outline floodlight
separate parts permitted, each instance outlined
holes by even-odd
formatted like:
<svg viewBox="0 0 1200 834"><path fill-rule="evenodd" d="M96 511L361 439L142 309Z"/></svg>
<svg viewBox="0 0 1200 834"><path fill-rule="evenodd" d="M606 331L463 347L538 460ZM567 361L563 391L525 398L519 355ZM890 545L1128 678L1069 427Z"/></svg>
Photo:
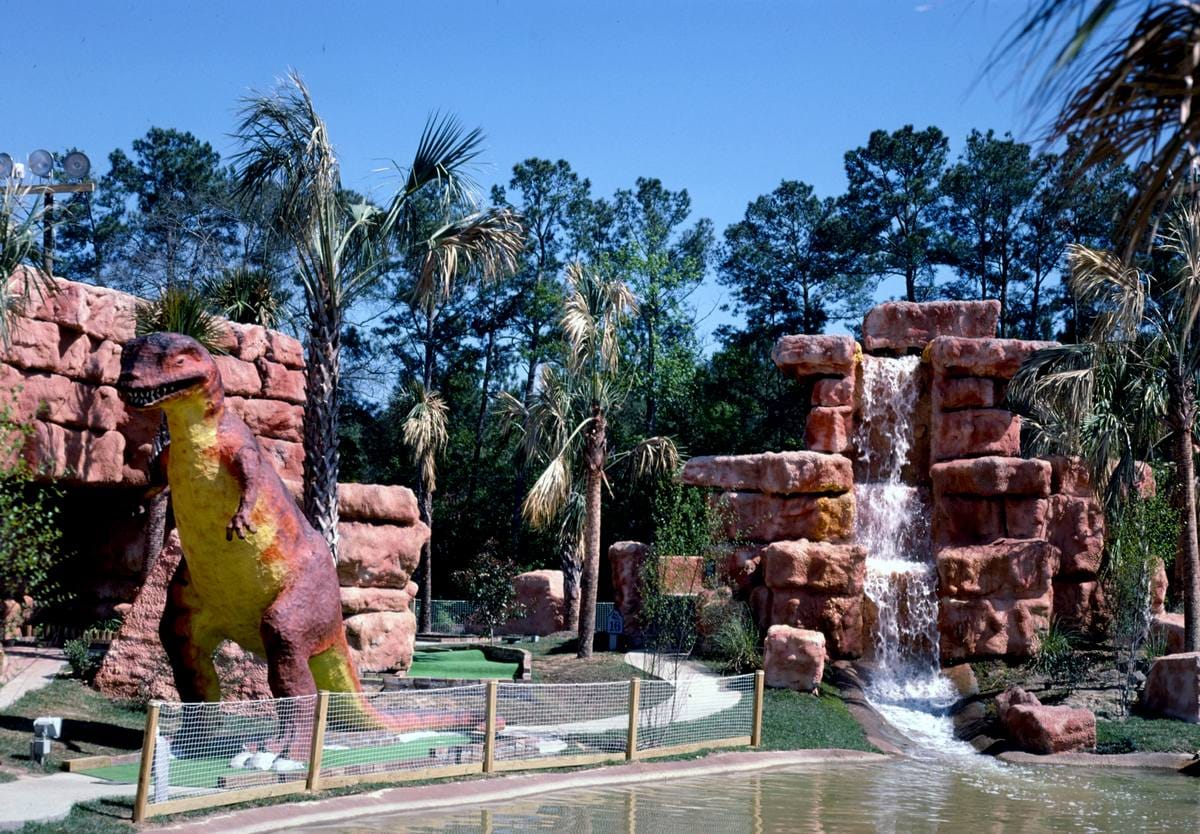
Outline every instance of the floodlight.
<svg viewBox="0 0 1200 834"><path fill-rule="evenodd" d="M86 177L90 171L90 161L86 154L79 151L74 151L66 155L63 161L63 167L66 178L74 180L80 180Z"/></svg>
<svg viewBox="0 0 1200 834"><path fill-rule="evenodd" d="M30 153L28 160L28 166L31 172L36 176L41 178L45 178L49 176L53 168L54 158L52 153L43 149L39 149Z"/></svg>
<svg viewBox="0 0 1200 834"><path fill-rule="evenodd" d="M0 179L6 179L11 177L13 173L13 158L7 153L0 153Z"/></svg>

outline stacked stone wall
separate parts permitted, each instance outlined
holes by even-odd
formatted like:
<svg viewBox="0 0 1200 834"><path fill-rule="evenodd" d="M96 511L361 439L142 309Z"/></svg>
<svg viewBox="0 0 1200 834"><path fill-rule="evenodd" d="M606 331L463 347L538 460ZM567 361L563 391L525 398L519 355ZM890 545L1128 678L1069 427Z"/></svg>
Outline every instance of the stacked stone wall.
<svg viewBox="0 0 1200 834"><path fill-rule="evenodd" d="M55 278L56 291L33 296L13 325L11 345L0 348L0 384L8 394L12 417L33 427L22 453L44 476L65 488L64 526L86 593L78 603L92 618L127 615L141 598L159 593L143 586L159 548L147 546L144 490L153 441L160 424L160 412L127 410L114 386L120 371L121 344L134 336L135 312L141 300L126 293ZM396 486L342 484L339 493L339 579L348 640L363 670L406 668L410 662L415 631L412 603L417 587L410 579L430 530L418 520L416 499L408 488ZM303 472L304 355L301 343L290 335L258 326L220 322L218 345L226 353L215 357L226 393L226 405L245 420L270 462L297 497ZM19 284L34 281L20 272L8 279ZM136 684L137 669L131 670L129 686Z"/></svg>

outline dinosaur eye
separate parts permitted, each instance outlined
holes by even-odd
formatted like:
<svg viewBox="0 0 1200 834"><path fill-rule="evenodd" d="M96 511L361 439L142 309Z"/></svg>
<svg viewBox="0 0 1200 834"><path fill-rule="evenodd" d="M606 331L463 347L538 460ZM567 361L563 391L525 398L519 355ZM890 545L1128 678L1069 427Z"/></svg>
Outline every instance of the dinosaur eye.
<svg viewBox="0 0 1200 834"><path fill-rule="evenodd" d="M176 357L175 362L176 365L180 365L184 364L185 360L185 356L179 355L181 356Z"/></svg>

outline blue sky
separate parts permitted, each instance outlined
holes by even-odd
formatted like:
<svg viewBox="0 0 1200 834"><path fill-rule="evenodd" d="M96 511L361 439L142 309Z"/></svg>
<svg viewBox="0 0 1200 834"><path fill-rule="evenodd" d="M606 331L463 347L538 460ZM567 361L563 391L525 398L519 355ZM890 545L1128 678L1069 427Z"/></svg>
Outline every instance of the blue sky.
<svg viewBox="0 0 1200 834"><path fill-rule="evenodd" d="M512 164L531 156L567 159L602 195L632 184L636 176L657 176L672 188L688 187L697 216L711 217L719 230L739 218L748 201L789 177L808 181L824 196L843 189L842 155L878 128L936 124L949 134L955 153L972 126L1037 139L1036 121L1012 87L1012 66L997 78L979 79L987 59L1027 3L1022 0L796 0L788 2L566 2L463 2L257 3L210 0L202 3L56 2L43 30L0 40L7 116L0 125L0 148L22 160L31 148L80 146L103 173L107 153L158 125L192 131L227 155L238 99L295 66L308 81L338 147L347 184L368 192L386 189L388 160L409 158L428 112L441 108L488 133L486 164L477 177L485 186L506 179ZM725 296L712 280L696 297L702 316ZM708 316L705 329L726 316Z"/></svg>

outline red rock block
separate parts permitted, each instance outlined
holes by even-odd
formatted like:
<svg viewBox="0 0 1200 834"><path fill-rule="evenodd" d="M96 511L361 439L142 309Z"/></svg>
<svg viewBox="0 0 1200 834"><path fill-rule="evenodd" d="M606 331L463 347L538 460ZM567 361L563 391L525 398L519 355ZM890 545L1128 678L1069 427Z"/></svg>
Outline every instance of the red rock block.
<svg viewBox="0 0 1200 834"><path fill-rule="evenodd" d="M830 656L855 659L863 653L863 596L832 596L801 591L771 591L770 625L784 625L819 631L825 635Z"/></svg>
<svg viewBox="0 0 1200 834"><path fill-rule="evenodd" d="M1093 576L1099 571L1104 545L1104 518L1099 504L1093 498L1083 498L1066 495L1053 495L1049 500L1047 538L1061 553L1060 573L1064 576Z"/></svg>
<svg viewBox="0 0 1200 834"><path fill-rule="evenodd" d="M411 666L416 634L416 620L413 612L374 612L355 615L344 620L346 638L354 661L360 671L370 672L407 670Z"/></svg>
<svg viewBox="0 0 1200 834"><path fill-rule="evenodd" d="M852 337L846 336L816 335L792 335L781 337L772 350L772 360L785 375L795 378L819 376L853 377L860 350Z"/></svg>
<svg viewBox="0 0 1200 834"><path fill-rule="evenodd" d="M991 656L1029 657L1037 650L1037 634L1049 628L1052 605L1052 592L1048 589L1044 596L1030 599L1016 599L1004 597L988 597L962 600L943 598L939 604L939 627L942 661Z"/></svg>
<svg viewBox="0 0 1200 834"><path fill-rule="evenodd" d="M930 473L934 489L942 494L985 496L1005 496L1026 495L1043 497L1050 494L1051 465L1045 460L1031 460L1013 457L984 456L980 458L952 460L933 464Z"/></svg>
<svg viewBox="0 0 1200 834"><path fill-rule="evenodd" d="M1191 723L1200 723L1200 651L1167 655L1156 659L1151 666L1142 697L1142 706L1146 711Z"/></svg>
<svg viewBox="0 0 1200 834"><path fill-rule="evenodd" d="M638 630L638 613L641 607L640 578L641 566L650 554L650 546L641 542L623 541L612 544L608 552L615 606L621 613L624 619L626 634L635 634Z"/></svg>
<svg viewBox="0 0 1200 834"><path fill-rule="evenodd" d="M93 342L90 347L90 353L84 363L83 368L80 374L81 378L94 384L114 385L119 377L120 369L121 343L106 340L98 343Z"/></svg>
<svg viewBox="0 0 1200 834"><path fill-rule="evenodd" d="M339 483L339 515L345 521L372 521L403 525L413 524L420 518L416 497L410 488L395 485Z"/></svg>
<svg viewBox="0 0 1200 834"><path fill-rule="evenodd" d="M1020 454L1020 417L1006 410L996 409L977 409L934 414L931 442L931 453L934 461L976 457L992 455L996 456L1015 457Z"/></svg>
<svg viewBox="0 0 1200 834"><path fill-rule="evenodd" d="M862 594L866 571L866 552L862 547L855 545L839 545L802 540L776 542L763 549L762 558L764 583L773 590L803 590L813 593L848 596Z"/></svg>
<svg viewBox="0 0 1200 834"><path fill-rule="evenodd" d="M33 421L33 433L26 438L23 454L26 460L44 477L75 483L106 484L120 484L123 476L125 438L120 432L114 431L96 434L41 421Z"/></svg>
<svg viewBox="0 0 1200 834"><path fill-rule="evenodd" d="M1165 603L1168 590L1168 576L1165 566L1162 561L1158 559L1151 581L1151 589L1150 609L1152 614L1159 614L1165 611Z"/></svg>
<svg viewBox="0 0 1200 834"><path fill-rule="evenodd" d="M115 389L110 386L94 386L76 382L67 377L56 374L32 372L24 376L7 366L0 366L9 369L11 376L0 370L0 385L20 387L14 416L24 421L38 419L71 427L104 431L117 428L124 414L124 408Z"/></svg>
<svg viewBox="0 0 1200 834"><path fill-rule="evenodd" d="M226 321L216 323L216 334L212 344L220 352L237 357L239 346L239 335L235 323Z"/></svg>
<svg viewBox="0 0 1200 834"><path fill-rule="evenodd" d="M183 557L177 533L172 531L167 544L156 558L105 657L94 681L96 688L110 698L179 700L172 672L159 638L159 629L166 603L168 587ZM231 644L227 644L219 650L217 666L223 698L238 700L254 700L272 697L268 684L265 663Z"/></svg>
<svg viewBox="0 0 1200 834"><path fill-rule="evenodd" d="M730 550L720 566L720 582L729 586L737 593L744 593L753 586L761 583L761 559L764 547L752 545L736 547Z"/></svg>
<svg viewBox="0 0 1200 834"><path fill-rule="evenodd" d="M1001 401L997 394L995 380L975 377L949 378L940 376L935 378L933 390L934 406L936 410L952 410L968 408L992 408Z"/></svg>
<svg viewBox="0 0 1200 834"><path fill-rule="evenodd" d="M845 542L853 535L855 501L853 492L835 496L795 496L785 497L746 492L726 492L712 497L713 504L724 520L726 536L731 540L762 542L805 539L813 541Z"/></svg>
<svg viewBox="0 0 1200 834"><path fill-rule="evenodd" d="M659 567L661 586L664 593L678 595L694 595L702 590L705 571L704 558L696 556L671 555L661 558Z"/></svg>
<svg viewBox="0 0 1200 834"><path fill-rule="evenodd" d="M988 377L1008 380L1012 378L1025 360L1035 352L1042 349L1056 346L1057 342L1026 341L1013 339L938 337L930 343L927 353L936 374L953 377Z"/></svg>
<svg viewBox="0 0 1200 834"><path fill-rule="evenodd" d="M1184 648L1185 628L1184 614L1164 613L1153 615L1151 626L1151 634L1153 638L1162 641L1168 654L1175 654L1182 653Z"/></svg>
<svg viewBox="0 0 1200 834"><path fill-rule="evenodd" d="M263 380L263 396L269 399L280 400L293 403L302 404L305 400L305 383L304 372L300 370L291 370L280 364L275 363L260 359L257 365Z"/></svg>
<svg viewBox="0 0 1200 834"><path fill-rule="evenodd" d="M853 377L819 379L814 383L811 398L811 405L825 407L852 406L854 401L855 385Z"/></svg>
<svg viewBox="0 0 1200 834"><path fill-rule="evenodd" d="M731 456L708 456L691 458L683 469L682 482L689 485L727 490L762 492L783 495L816 493L845 493L853 489L853 472L850 460L844 456L802 451Z"/></svg>
<svg viewBox="0 0 1200 834"><path fill-rule="evenodd" d="M286 480L299 480L303 478L304 450L303 444L259 436L258 441L267 458L275 468L280 477Z"/></svg>
<svg viewBox="0 0 1200 834"><path fill-rule="evenodd" d="M1136 479L1134 485L1134 489L1137 495L1143 498L1149 498L1154 497L1157 493L1157 484L1153 470L1149 464L1139 461L1136 465Z"/></svg>
<svg viewBox="0 0 1200 834"><path fill-rule="evenodd" d="M1111 619L1111 615L1101 583L1095 579L1088 581L1055 581L1053 585L1054 599L1054 616L1059 622L1084 635L1091 637L1098 637L1104 634Z"/></svg>
<svg viewBox="0 0 1200 834"><path fill-rule="evenodd" d="M513 634L546 636L563 630L566 609L563 572L559 570L540 570L520 574L513 579L515 595L516 616L508 621L503 628L504 633Z"/></svg>
<svg viewBox="0 0 1200 834"><path fill-rule="evenodd" d="M1093 749L1096 743L1096 725L1095 716L1090 710L1065 706L1054 706L1019 704L1008 708L1005 725L1011 742L1022 750L1038 754L1050 754Z"/></svg>
<svg viewBox="0 0 1200 834"><path fill-rule="evenodd" d="M1093 498L1090 474L1083 462L1077 458L1069 458L1058 454L1047 458L1052 468L1051 492L1075 497L1086 498Z"/></svg>
<svg viewBox="0 0 1200 834"><path fill-rule="evenodd" d="M994 337L997 331L1000 309L999 300L980 301L943 301L916 303L903 301L887 302L873 307L865 316L863 326L863 345L868 352L904 353L922 349L937 336L949 336L970 339L982 339Z"/></svg>
<svg viewBox="0 0 1200 834"><path fill-rule="evenodd" d="M303 346L297 339L274 330L268 331L268 346L266 358L272 362L279 363L292 370L304 370L305 362Z"/></svg>
<svg viewBox="0 0 1200 834"><path fill-rule="evenodd" d="M944 495L935 497L933 508L932 527L932 541L935 547L958 546L988 544L1004 537L1003 504L999 499Z"/></svg>
<svg viewBox="0 0 1200 834"><path fill-rule="evenodd" d="M1004 500L1006 536L1012 539L1044 539L1047 535L1048 501L1043 498L1007 498Z"/></svg>
<svg viewBox="0 0 1200 834"><path fill-rule="evenodd" d="M259 436L299 443L303 441L303 426L304 410L301 406L287 404L276 401L260 399L246 399L239 397L226 397L226 404L244 420L253 433Z"/></svg>
<svg viewBox="0 0 1200 834"><path fill-rule="evenodd" d="M416 583L409 582L404 589L388 588L372 588L344 587L340 588L340 596L343 615L347 616L365 613L380 612L398 612L409 611L417 590Z"/></svg>
<svg viewBox="0 0 1200 834"><path fill-rule="evenodd" d="M122 342L134 336L135 312L138 301L135 297L118 291L57 278L53 280L58 290L54 292L33 292L24 314L30 318L56 323L66 329L85 333L92 337ZM22 278L14 273L13 280L19 282ZM30 281L34 280L30 269Z"/></svg>
<svg viewBox="0 0 1200 834"><path fill-rule="evenodd" d="M341 522L338 526L339 539L338 574L341 586L406 589L419 560L421 548L430 536L430 528L419 522L409 526L374 525L357 522Z"/></svg>
<svg viewBox="0 0 1200 834"><path fill-rule="evenodd" d="M813 407L809 413L805 430L805 445L810 451L825 453L843 453L850 450L853 436L853 409L848 407Z"/></svg>
<svg viewBox="0 0 1200 834"><path fill-rule="evenodd" d="M1022 687L1011 687L995 697L995 703L998 717L1002 725L1006 724L1010 709L1016 706L1037 706L1042 704L1035 694L1026 692Z"/></svg>
<svg viewBox="0 0 1200 834"><path fill-rule="evenodd" d="M1035 540L1001 540L989 545L941 549L937 554L936 559L939 581L939 595L944 597L965 598L1000 596L1023 597L1042 597L1050 590L1052 578L1058 566L1058 550L1045 541Z"/></svg>
<svg viewBox="0 0 1200 834"><path fill-rule="evenodd" d="M230 323L229 327L236 336L237 340L236 356L244 362L254 363L267 354L269 347L269 339L267 330L259 325Z"/></svg>
<svg viewBox="0 0 1200 834"><path fill-rule="evenodd" d="M0 360L19 368L55 372L59 369L59 351L60 331L55 323L18 317L13 321L10 331L10 340L8 345L0 344ZM69 336L68 340L73 340L74 336Z"/></svg>
<svg viewBox="0 0 1200 834"><path fill-rule="evenodd" d="M826 653L825 638L821 632L796 628L784 625L775 625L768 630L764 645L764 667L766 685L775 688L787 688L797 691L810 692L817 688L822 680Z"/></svg>
<svg viewBox="0 0 1200 834"><path fill-rule="evenodd" d="M262 392L262 384L258 371L254 365L240 360L228 355L218 355L213 357L219 371L226 395L230 395L246 397L256 397Z"/></svg>

